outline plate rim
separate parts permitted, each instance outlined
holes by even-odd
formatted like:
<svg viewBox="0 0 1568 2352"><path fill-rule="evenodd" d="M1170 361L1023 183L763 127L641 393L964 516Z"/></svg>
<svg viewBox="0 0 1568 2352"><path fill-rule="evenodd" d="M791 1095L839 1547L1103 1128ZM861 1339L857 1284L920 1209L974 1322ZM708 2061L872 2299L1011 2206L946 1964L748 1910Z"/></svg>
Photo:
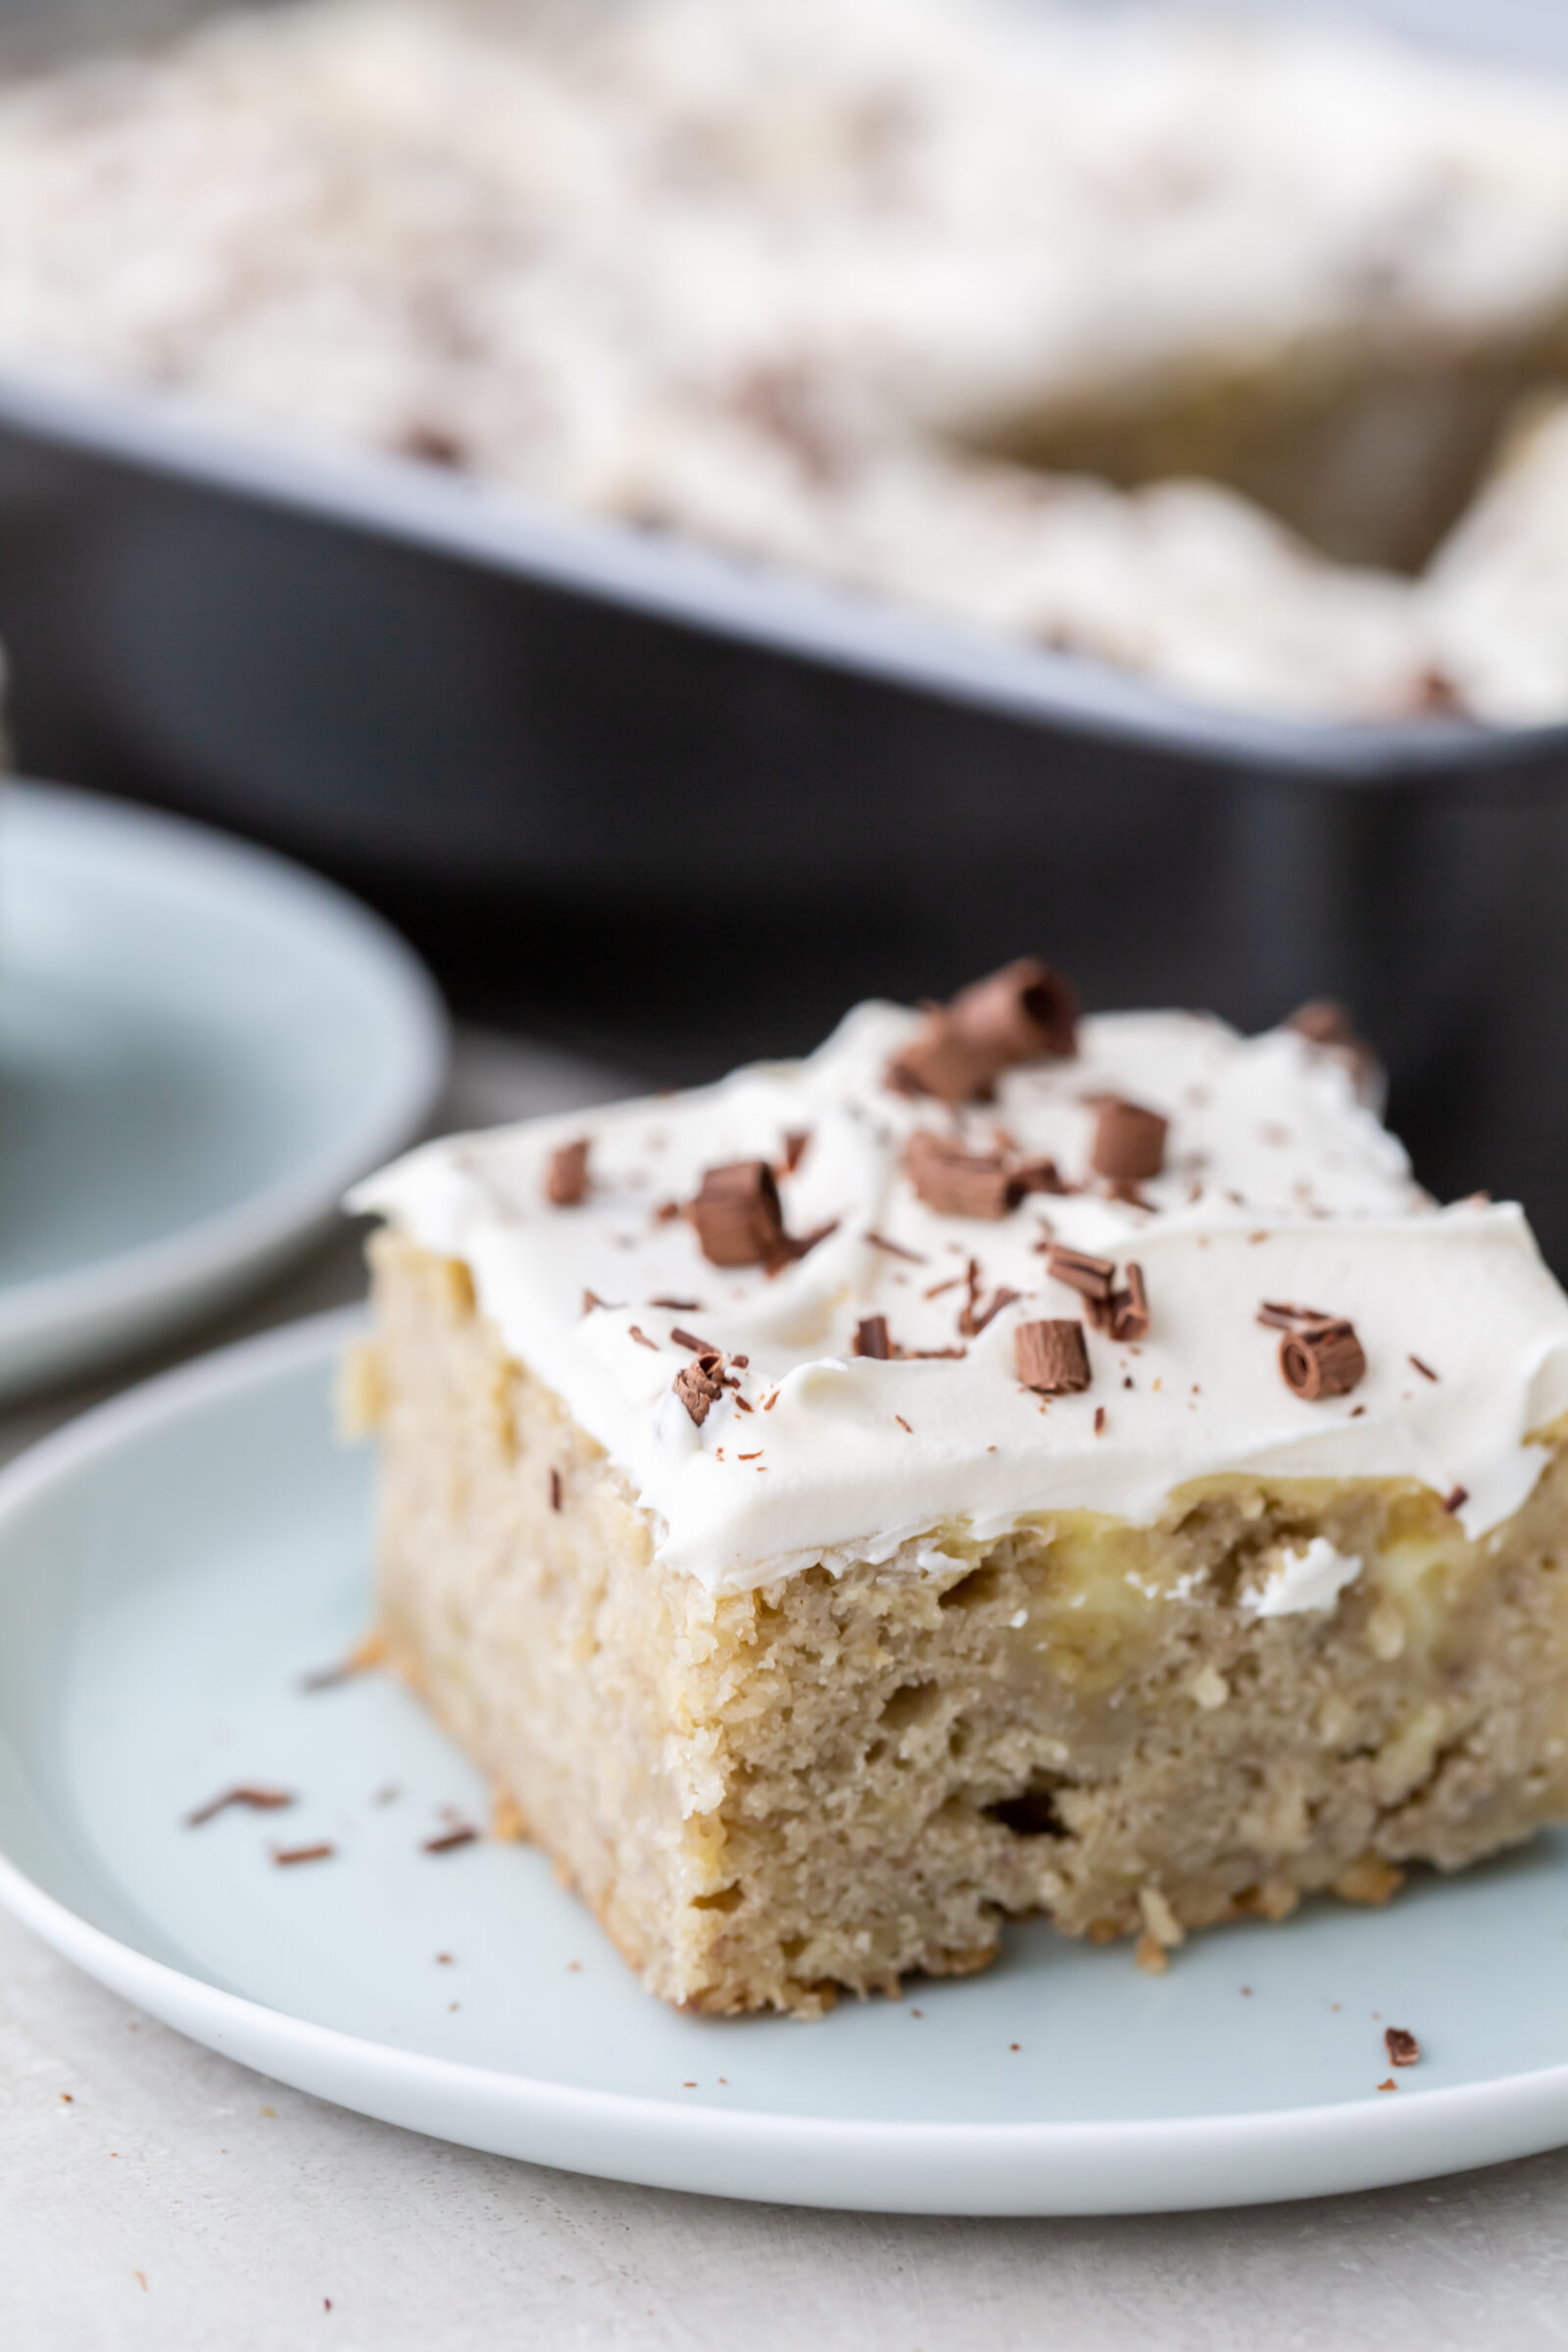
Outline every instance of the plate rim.
<svg viewBox="0 0 1568 2352"><path fill-rule="evenodd" d="M324 876L269 848L191 819L70 785L29 778L6 778L0 802L0 830L14 805L44 824L80 827L99 840L116 835L222 870L348 944L384 998L400 1057L383 1062L387 1098L303 1164L280 1173L259 1190L173 1232L61 1271L0 1287L0 1396L30 1394L109 1363L245 1288L328 1224L347 1186L409 1141L428 1116L447 1077L451 1051L450 1021L435 982L414 951L380 915Z"/></svg>
<svg viewBox="0 0 1568 2352"><path fill-rule="evenodd" d="M1389 2098L1374 2093L1322 2105L1137 2120L946 2122L777 2115L763 2109L690 2107L662 2096L576 2086L402 2048L272 2007L146 1954L83 1918L25 1873L0 1844L0 1905L74 1965L188 2036L290 2085L380 2120L470 2147L631 2183L808 2207L949 2215L1028 2216L1169 2212L1285 2201L1396 2184L1535 2154L1568 2141L1568 2063ZM229 1345L139 1383L41 1439L0 1470L0 1563L10 1524L35 1498L191 1409L270 1382L329 1371L341 1347L368 1327L363 1305L306 1317Z"/></svg>

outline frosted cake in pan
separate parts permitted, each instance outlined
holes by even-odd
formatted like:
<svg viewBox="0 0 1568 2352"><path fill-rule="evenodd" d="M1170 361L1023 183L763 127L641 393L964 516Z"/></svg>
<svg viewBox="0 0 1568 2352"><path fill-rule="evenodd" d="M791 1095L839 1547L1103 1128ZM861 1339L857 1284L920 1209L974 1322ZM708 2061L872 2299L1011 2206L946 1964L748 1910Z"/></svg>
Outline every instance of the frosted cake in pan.
<svg viewBox="0 0 1568 2352"><path fill-rule="evenodd" d="M926 1013L863 1004L806 1061L746 1068L714 1087L428 1145L360 1188L353 1205L374 1211L375 1342L352 1365L351 1399L382 1438L379 1607L388 1649L494 1784L499 1823L546 1846L657 1994L703 2010L817 2009L834 1994L984 1966L1011 1915L1042 1910L1069 1935L1134 1938L1147 1966L1200 1926L1250 1913L1281 1919L1310 1890L1383 1900L1412 1861L1454 1869L1568 1812L1568 1306L1516 1207L1480 1199L1435 1206L1368 1103L1370 1062L1326 1006L1255 1039L1187 1012L1079 1017L1065 982L1026 962Z"/></svg>

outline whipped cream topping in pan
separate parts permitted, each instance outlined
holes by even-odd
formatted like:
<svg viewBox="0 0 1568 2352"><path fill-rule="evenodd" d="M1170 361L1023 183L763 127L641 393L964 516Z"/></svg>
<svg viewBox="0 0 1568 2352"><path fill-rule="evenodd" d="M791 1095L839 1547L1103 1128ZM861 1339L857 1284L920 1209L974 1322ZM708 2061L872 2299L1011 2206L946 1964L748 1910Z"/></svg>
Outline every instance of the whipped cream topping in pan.
<svg viewBox="0 0 1568 2352"><path fill-rule="evenodd" d="M1525 1500L1544 1457L1530 1436L1568 1407L1568 1300L1542 1261L1519 1207L1477 1200L1437 1208L1414 1184L1402 1149L1357 1100L1345 1060L1286 1028L1247 1040L1216 1019L1176 1012L1111 1014L1079 1023L1077 1054L1004 1071L992 1102L954 1108L887 1086L888 1063L918 1035L919 1015L875 1002L859 1006L809 1058L747 1068L709 1088L427 1144L360 1186L349 1205L385 1216L424 1248L463 1260L502 1340L620 1465L660 1527L660 1556L715 1589L757 1587L816 1561L883 1560L912 1569L943 1560L942 1536L992 1539L1025 1515L1080 1508L1146 1522L1190 1482L1233 1472L1325 1479L1409 1478L1450 1497L1472 1537L1497 1525ZM1084 1316L1085 1299L1048 1270L1048 1241L1143 1268L1151 1320L1137 1343L1086 1327L1090 1387L1047 1399L1020 1386L1013 1348L1021 1322ZM809 1140L778 1187L790 1235L834 1230L779 1271L710 1264L685 1215L707 1169L749 1158L783 1162L802 1134ZM938 1213L901 1171L906 1139L919 1130L1052 1159L1076 1192L1029 1195L998 1220ZM1367 1363L1352 1393L1303 1402L1281 1378L1278 1332L1255 1321L1262 1301L1289 1301L1352 1321ZM1164 1166L1129 1202L1087 1183L1098 1103L1111 1095L1169 1118ZM676 1330L745 1362L699 1426L673 1389L695 1351ZM578 1205L553 1206L546 1192L556 1151L588 1136L588 1189ZM892 1359L854 1353L858 1323L885 1316Z"/></svg>
<svg viewBox="0 0 1568 2352"><path fill-rule="evenodd" d="M310 433L408 453L556 506L664 528L956 620L1135 668L1195 699L1316 717L1396 718L1447 699L1503 722L1568 713L1560 541L1506 506L1448 552L1440 581L1372 569L1364 520L1401 472L1442 479L1470 363L1556 385L1568 361L1568 102L1548 78L1498 74L1327 24L1229 24L1199 15L929 0L652 0L646 5L325 0L234 12L155 52L0 81L0 349L9 361L141 385ZM1213 482L1236 401L1291 402L1345 378L1331 503L1362 518L1357 560L1324 562L1255 503ZM1191 407L1202 417L1132 493L1083 423ZM1033 466L1008 462L1008 420L1054 423ZM1397 411L1352 399L1359 374L1412 385ZM1522 611L1531 659L1493 613Z"/></svg>

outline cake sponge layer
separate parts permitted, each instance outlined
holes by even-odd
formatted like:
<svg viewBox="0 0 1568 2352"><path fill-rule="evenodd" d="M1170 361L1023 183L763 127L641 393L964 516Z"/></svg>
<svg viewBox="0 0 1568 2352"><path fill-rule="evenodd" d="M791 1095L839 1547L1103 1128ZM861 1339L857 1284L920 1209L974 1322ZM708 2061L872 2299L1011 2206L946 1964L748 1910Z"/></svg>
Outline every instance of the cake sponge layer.
<svg viewBox="0 0 1568 2352"><path fill-rule="evenodd" d="M838 1987L893 1990L907 1972L957 1973L992 1959L1006 1916L1042 1910L1070 1935L1137 1936L1151 1964L1187 1930L1251 1912L1281 1918L1311 1889L1380 1899L1411 1860L1454 1869L1568 1812L1568 1438L1552 1429L1541 1481L1514 1518L1475 1542L1435 1493L1409 1482L1216 1478L1180 1492L1148 1527L1079 1510L1030 1517L984 1544L941 1527L885 1563L807 1569L759 1590L716 1592L655 1558L655 1524L615 1466L480 1316L465 1267L386 1232L372 1243L378 1325L373 1384L384 1447L378 1602L390 1652L491 1780L501 1821L523 1826L577 1886L654 1992L701 2010L819 2009Z"/></svg>

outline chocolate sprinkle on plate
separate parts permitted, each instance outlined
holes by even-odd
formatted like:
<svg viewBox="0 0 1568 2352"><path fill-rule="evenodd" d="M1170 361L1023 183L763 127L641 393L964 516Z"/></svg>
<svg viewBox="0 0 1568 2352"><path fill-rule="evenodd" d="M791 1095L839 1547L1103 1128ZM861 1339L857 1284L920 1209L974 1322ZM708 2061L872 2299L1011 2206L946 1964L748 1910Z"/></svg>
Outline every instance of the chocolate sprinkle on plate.
<svg viewBox="0 0 1568 2352"><path fill-rule="evenodd" d="M1412 1352L1407 1358L1414 1369L1429 1382L1438 1383L1441 1376L1422 1359Z"/></svg>
<svg viewBox="0 0 1568 2352"><path fill-rule="evenodd" d="M1391 2026L1385 2030L1384 2039L1390 2061L1395 2068L1405 2068L1418 2063L1421 2054L1418 2040L1415 2034L1407 2030Z"/></svg>
<svg viewBox="0 0 1568 2352"><path fill-rule="evenodd" d="M333 1857L337 1849L331 1842L322 1842L292 1848L271 1847L271 1860L276 1866L287 1867Z"/></svg>
<svg viewBox="0 0 1568 2352"><path fill-rule="evenodd" d="M185 1816L185 1827L200 1827L232 1805L254 1810L272 1810L285 1808L297 1801L292 1791L247 1785L240 1785L226 1790Z"/></svg>
<svg viewBox="0 0 1568 2352"><path fill-rule="evenodd" d="M461 1824L422 1841L421 1851L436 1854L453 1850L478 1840L480 1833L470 1825Z"/></svg>

